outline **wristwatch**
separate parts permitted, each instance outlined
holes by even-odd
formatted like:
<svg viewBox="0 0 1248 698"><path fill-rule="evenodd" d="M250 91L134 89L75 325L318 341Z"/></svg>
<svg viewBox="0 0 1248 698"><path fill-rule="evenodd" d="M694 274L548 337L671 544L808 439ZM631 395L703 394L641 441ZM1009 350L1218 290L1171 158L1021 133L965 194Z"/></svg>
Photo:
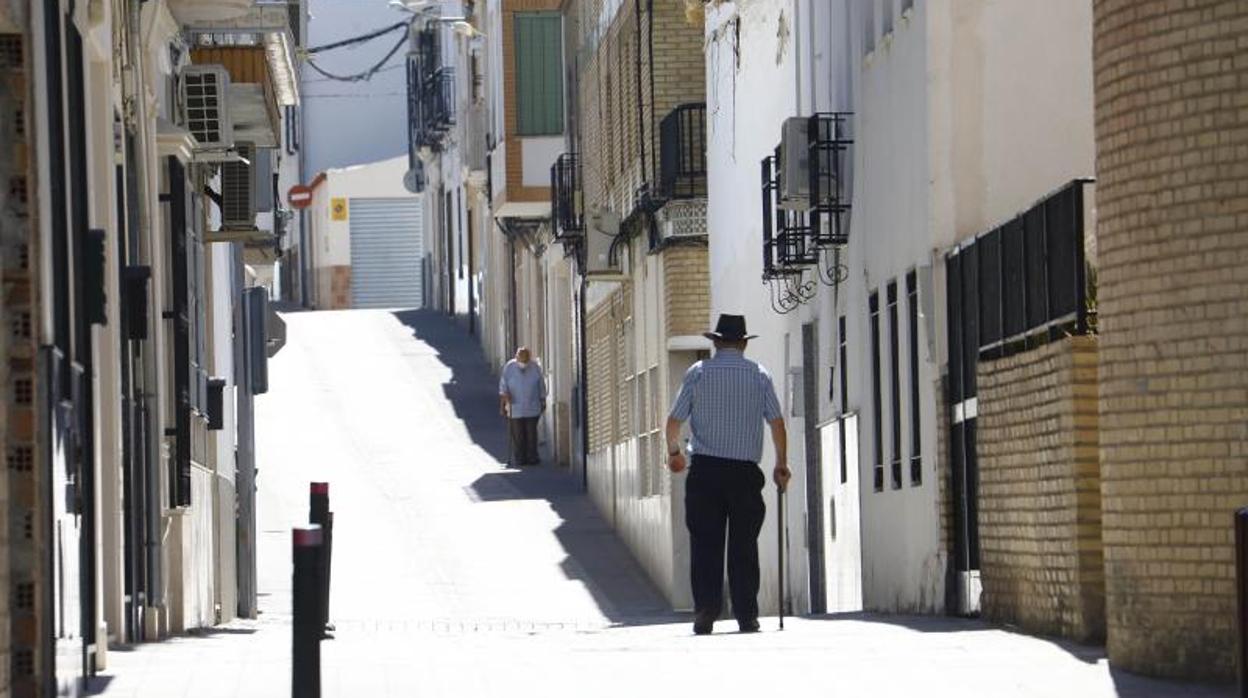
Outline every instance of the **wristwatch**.
<svg viewBox="0 0 1248 698"><path fill-rule="evenodd" d="M673 456L677 455L681 453L681 449L679 447L675 449L669 449L668 454L669 452L669 456Z"/></svg>

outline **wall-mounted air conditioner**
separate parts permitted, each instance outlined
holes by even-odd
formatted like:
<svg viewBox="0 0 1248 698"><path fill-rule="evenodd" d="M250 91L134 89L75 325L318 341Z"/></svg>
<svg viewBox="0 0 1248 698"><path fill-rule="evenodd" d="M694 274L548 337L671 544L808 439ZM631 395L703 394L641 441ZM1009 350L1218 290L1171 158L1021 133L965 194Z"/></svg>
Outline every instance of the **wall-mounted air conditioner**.
<svg viewBox="0 0 1248 698"><path fill-rule="evenodd" d="M622 250L617 249L613 259L612 248L620 229L620 218L618 214L608 209L595 208L588 212L585 217L586 239L586 275L598 277L622 277Z"/></svg>
<svg viewBox="0 0 1248 698"><path fill-rule="evenodd" d="M221 163L221 203L222 228L234 230L255 228L256 203L255 150L254 145L240 142L237 146L237 155L242 159Z"/></svg>
<svg viewBox="0 0 1248 698"><path fill-rule="evenodd" d="M790 117L783 123L781 142L779 150L779 170L778 174L779 190L778 205L786 210L805 211L811 207L810 193L809 142L808 132L809 119L805 117Z"/></svg>
<svg viewBox="0 0 1248 698"><path fill-rule="evenodd" d="M182 68L180 84L180 97L183 125L197 141L196 158L203 160L225 160L234 146L233 127L229 111L228 97L230 80L228 71L222 65L190 65Z"/></svg>

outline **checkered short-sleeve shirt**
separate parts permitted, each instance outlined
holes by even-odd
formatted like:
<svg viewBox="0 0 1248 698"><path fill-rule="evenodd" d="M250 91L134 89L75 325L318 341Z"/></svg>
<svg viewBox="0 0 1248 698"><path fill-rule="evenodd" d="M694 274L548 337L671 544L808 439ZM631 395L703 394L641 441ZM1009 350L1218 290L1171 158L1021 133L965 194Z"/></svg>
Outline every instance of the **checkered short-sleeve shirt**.
<svg viewBox="0 0 1248 698"><path fill-rule="evenodd" d="M762 366L744 357L740 351L720 348L712 358L694 364L686 373L669 415L676 420L690 422L691 453L758 463L762 453L764 423L783 417L771 377Z"/></svg>

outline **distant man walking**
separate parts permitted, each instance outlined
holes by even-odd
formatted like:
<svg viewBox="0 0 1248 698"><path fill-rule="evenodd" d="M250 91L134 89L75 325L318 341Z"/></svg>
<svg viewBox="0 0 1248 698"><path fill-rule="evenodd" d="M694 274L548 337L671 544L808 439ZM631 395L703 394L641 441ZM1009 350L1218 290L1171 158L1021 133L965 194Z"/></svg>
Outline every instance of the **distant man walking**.
<svg viewBox="0 0 1248 698"><path fill-rule="evenodd" d="M759 631L757 595L759 588L758 536L766 513L762 493L766 480L758 465L762 453L764 421L769 425L777 459L772 478L783 491L792 475L787 467L787 438L784 420L770 375L758 364L742 356L749 339L744 316L720 314L715 331L703 335L713 340L716 351L712 358L698 362L687 371L666 423L666 438L671 472L682 472L686 467L685 456L678 442L682 422L690 421L692 462L686 485L686 522L691 538L691 578L695 609L694 634L710 634L723 608L723 583L725 538L727 534L727 571L733 609L740 631L747 633Z"/></svg>
<svg viewBox="0 0 1248 698"><path fill-rule="evenodd" d="M545 409L547 393L542 368L531 361L531 353L527 347L520 347L515 354L515 358L507 362L502 369L499 384L500 409L504 417L508 417L512 456L518 465L536 465L540 463L537 439L537 423Z"/></svg>

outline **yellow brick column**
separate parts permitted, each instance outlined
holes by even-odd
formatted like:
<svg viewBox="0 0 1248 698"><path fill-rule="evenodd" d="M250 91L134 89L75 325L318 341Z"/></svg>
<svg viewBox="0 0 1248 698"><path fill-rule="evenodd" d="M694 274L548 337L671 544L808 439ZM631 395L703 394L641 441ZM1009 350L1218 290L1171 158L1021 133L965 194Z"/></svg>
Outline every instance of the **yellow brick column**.
<svg viewBox="0 0 1248 698"><path fill-rule="evenodd" d="M1122 668L1157 675L1229 680L1234 676L1235 604L1231 517L1233 508L1248 504L1248 103L1248 63L1244 40L1248 25L1248 3L1241 0L1096 0L1094 34L1100 283L1100 398L1108 648L1111 660Z"/></svg>

